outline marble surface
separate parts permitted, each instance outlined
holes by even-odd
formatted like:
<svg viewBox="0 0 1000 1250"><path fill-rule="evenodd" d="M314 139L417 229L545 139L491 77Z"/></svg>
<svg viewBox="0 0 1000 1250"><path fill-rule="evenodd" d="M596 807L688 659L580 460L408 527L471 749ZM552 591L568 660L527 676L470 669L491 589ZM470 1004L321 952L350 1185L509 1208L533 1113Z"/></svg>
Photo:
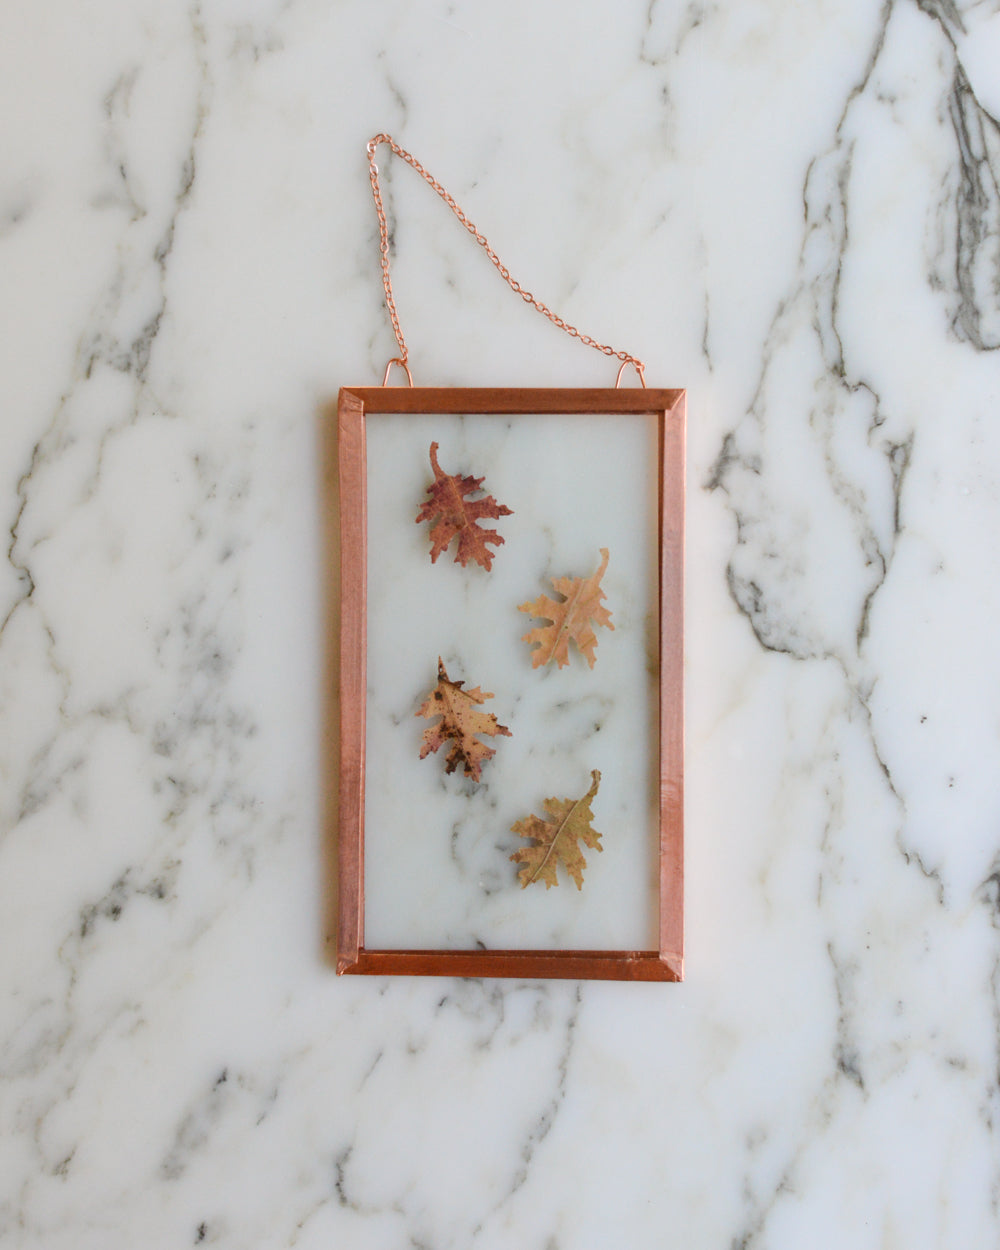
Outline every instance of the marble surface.
<svg viewBox="0 0 1000 1250"><path fill-rule="evenodd" d="M841 4L556 3L168 0L59 1L0 14L4 155L0 168L3 560L0 584L0 1246L36 1250L150 1247L694 1247L948 1250L996 1244L1000 1231L1000 659L1000 434L1000 10L984 0L847 0ZM682 985L336 979L325 939L329 886L324 435L339 385L377 382L394 345L382 304L364 144L388 129L449 187L522 282L584 331L642 356L653 385L688 387L687 976ZM419 384L608 385L610 366L521 306L443 207L409 171L384 159L398 303Z"/></svg>

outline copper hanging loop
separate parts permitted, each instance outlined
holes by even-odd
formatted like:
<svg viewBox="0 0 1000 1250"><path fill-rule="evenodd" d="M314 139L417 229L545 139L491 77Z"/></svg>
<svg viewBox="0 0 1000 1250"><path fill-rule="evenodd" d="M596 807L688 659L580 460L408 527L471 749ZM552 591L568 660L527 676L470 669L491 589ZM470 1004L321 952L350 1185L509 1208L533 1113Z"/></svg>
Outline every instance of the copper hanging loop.
<svg viewBox="0 0 1000 1250"><path fill-rule="evenodd" d="M406 163L429 185L451 210L458 220L484 250L491 262L510 289L559 328L585 345L622 361L619 382L626 364L631 364L636 368L644 388L644 365L627 352L599 342L568 323L514 279L486 238L466 215L451 195L421 164L415 157L400 146L387 133L378 133L367 144L371 188L379 225L379 250L386 306L401 355L390 363L402 363L405 369L408 354L394 299L390 271L390 255L389 234L379 180L379 171L375 159L376 148L385 143L395 155Z"/></svg>
<svg viewBox="0 0 1000 1250"><path fill-rule="evenodd" d="M399 366L405 371L408 381L408 385L412 388L414 385L411 372L406 361L400 357L396 357L389 360L386 366L382 384L383 388L387 386L390 373L393 365Z"/></svg>
<svg viewBox="0 0 1000 1250"><path fill-rule="evenodd" d="M640 361L633 358L624 360L619 369L616 380L615 387L618 390L621 386L621 382L624 372L630 364L634 367L640 380L642 388L646 389L646 384L644 374L644 364Z"/></svg>

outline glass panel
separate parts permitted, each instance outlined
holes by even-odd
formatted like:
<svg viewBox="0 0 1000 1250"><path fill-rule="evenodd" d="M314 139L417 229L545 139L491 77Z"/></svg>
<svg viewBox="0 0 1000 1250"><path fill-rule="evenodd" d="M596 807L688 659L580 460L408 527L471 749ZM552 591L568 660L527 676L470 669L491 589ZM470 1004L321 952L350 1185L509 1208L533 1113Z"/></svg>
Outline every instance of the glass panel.
<svg viewBox="0 0 1000 1250"><path fill-rule="evenodd" d="M658 458L656 418L648 415L399 415L367 416L368 564L368 672L366 761L365 946L369 948L655 949L657 945L657 530ZM484 489L514 514L482 523L502 535L490 573L471 560L465 568L454 562L455 544L431 564L429 525L414 522L433 475L428 452L433 441L444 473L485 477ZM577 799L586 794L594 768L602 774L592 809L604 850L582 849L587 862L581 891L560 867L558 887L548 889L539 881L522 890L511 854L526 843L510 827L531 814L544 817L543 799ZM482 739L497 752L482 765L481 782L444 770L447 747L420 760L422 735L430 722L415 713L436 685L439 655L451 680L494 693L482 710L494 713L513 736ZM551 577L591 577L601 564L601 548L610 552L602 583L614 630L598 626L595 667L570 643L568 665L533 668L525 633L545 622L517 609L544 594L557 599Z"/></svg>

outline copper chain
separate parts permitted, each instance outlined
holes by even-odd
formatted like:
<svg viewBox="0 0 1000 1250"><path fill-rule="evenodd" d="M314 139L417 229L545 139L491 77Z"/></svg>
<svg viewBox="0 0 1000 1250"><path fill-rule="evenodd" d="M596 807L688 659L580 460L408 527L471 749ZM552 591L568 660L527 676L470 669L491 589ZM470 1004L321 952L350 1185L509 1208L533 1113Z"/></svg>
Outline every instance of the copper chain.
<svg viewBox="0 0 1000 1250"><path fill-rule="evenodd" d="M508 286L526 302L530 304L560 329L607 356L617 358L624 365L633 364L644 386L644 364L631 354L598 342L561 318L513 278L485 237L468 218L450 194L420 163L415 157L397 144L388 134L379 133L367 143L371 186L379 223L381 265L386 304L400 353L394 361L407 369L408 351L402 331L394 299L390 274L388 226L379 184L379 171L374 157L379 144L387 144L394 153L414 169L448 206L461 223L481 246Z"/></svg>

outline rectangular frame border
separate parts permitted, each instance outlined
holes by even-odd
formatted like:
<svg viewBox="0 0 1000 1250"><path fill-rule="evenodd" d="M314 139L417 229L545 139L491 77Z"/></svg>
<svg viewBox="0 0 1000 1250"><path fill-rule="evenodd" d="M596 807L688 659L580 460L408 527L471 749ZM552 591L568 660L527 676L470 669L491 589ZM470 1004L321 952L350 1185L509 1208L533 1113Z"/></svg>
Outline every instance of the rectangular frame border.
<svg viewBox="0 0 1000 1250"><path fill-rule="evenodd" d="M340 708L340 773L339 784L337 974L673 981L683 980L683 756L684 752L683 629L686 391L678 389L623 389L342 387L338 401L338 457L341 555L339 688ZM367 469L365 423L367 415L409 412L453 414L651 414L658 418L659 466L659 898L658 951L364 949L364 910L365 727L367 670Z"/></svg>

